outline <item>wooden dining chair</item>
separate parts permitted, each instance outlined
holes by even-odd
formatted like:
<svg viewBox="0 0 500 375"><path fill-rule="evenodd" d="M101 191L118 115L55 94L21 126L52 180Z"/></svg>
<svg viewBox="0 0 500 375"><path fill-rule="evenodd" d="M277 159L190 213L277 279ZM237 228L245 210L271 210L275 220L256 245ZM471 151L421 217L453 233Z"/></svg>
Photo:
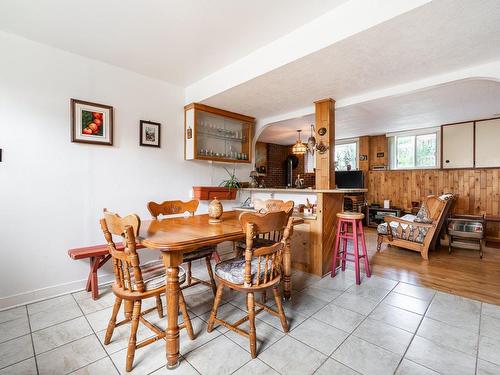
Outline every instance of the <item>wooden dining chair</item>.
<svg viewBox="0 0 500 375"><path fill-rule="evenodd" d="M203 247L187 253L183 254L183 262L187 263L186 285L181 288L187 288L201 283L211 287L213 294L216 295L216 287L211 262L212 255L217 263L221 261L216 246L205 246ZM147 208L154 219L158 219L159 216L168 216L187 213L193 216L198 208L199 202L198 200L193 200L186 202L176 200L174 201L165 201L161 203L151 202L147 203ZM204 258L210 280L208 281L197 278L192 276L192 262Z"/></svg>
<svg viewBox="0 0 500 375"><path fill-rule="evenodd" d="M215 265L215 276L219 284L207 328L208 332L212 331L215 324L219 324L250 339L250 349L252 358L257 357L256 341L255 316L264 310L279 318L284 331L288 332L288 325L282 304L281 295L279 287L282 273L282 253L291 233L293 220L285 211L277 211L264 214L244 213L240 216L240 223L246 234L246 248L244 258L226 260ZM225 287L247 294L247 309L248 315L233 323L217 318L217 312L222 296ZM255 301L254 293L264 291L268 288L272 288L277 309L276 311L264 304ZM275 232L282 233L280 241L268 246L254 248L254 242L260 235ZM247 320L249 324L249 331L244 330L238 327Z"/></svg>
<svg viewBox="0 0 500 375"><path fill-rule="evenodd" d="M280 211L284 211L288 213L293 211L294 205L294 201L285 201L277 199L260 200L258 199L254 201L254 206L255 210L261 213L270 212Z"/></svg>
<svg viewBox="0 0 500 375"><path fill-rule="evenodd" d="M112 290L115 295L115 301L110 320L107 327L104 344L109 345L115 328L131 321L131 329L126 358L126 372L131 371L136 350L160 339L165 338L166 332L160 329L148 321L144 316L157 308L160 319L163 317L163 309L160 295L165 293L165 267L161 260L147 262L141 265L136 247L136 238L141 223L138 215L132 214L122 218L117 214L109 212L105 209L104 217L99 221L112 258L115 281L112 286ZM186 329L190 338L194 340L194 333L183 295L181 290L179 297L179 303L184 322L179 326ZM139 321L155 333L156 335L137 343L137 333ZM142 301L148 298L156 298L156 306L142 311ZM117 246L113 239L113 235L120 236L124 244L123 250L117 250ZM125 319L116 323L117 316L123 300ZM185 271L180 267L179 276L179 284L184 283L186 276Z"/></svg>
<svg viewBox="0 0 500 375"><path fill-rule="evenodd" d="M270 199L266 200L254 200L254 206L255 210L260 213L283 211L290 217L292 215L294 206L294 201L286 201L275 199ZM279 232L275 233L270 232L261 234L254 240L254 247L268 246L280 241L282 233ZM242 256L246 248L246 243L243 239L242 241L236 241L236 256Z"/></svg>

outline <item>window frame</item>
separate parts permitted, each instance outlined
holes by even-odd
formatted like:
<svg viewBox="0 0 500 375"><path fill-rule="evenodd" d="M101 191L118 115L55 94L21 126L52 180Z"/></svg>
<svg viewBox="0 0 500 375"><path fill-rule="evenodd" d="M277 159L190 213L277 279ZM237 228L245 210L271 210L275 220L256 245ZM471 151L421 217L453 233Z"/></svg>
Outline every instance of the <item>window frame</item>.
<svg viewBox="0 0 500 375"><path fill-rule="evenodd" d="M387 134L389 150L389 165L391 170L409 170L432 169L440 169L441 165L441 127L433 127L431 128L426 128L422 129L398 132L390 133ZM417 136L435 134L436 137L435 166L417 166ZM397 137L405 137L407 136L413 136L414 138L413 146L414 150L413 163L413 167L397 167Z"/></svg>
<svg viewBox="0 0 500 375"><path fill-rule="evenodd" d="M342 145L351 144L355 144L356 150L355 149L354 166L353 164L351 170L358 170L359 166L359 138L345 138L347 139L343 139L335 140L335 146ZM336 154L335 152L334 159L335 167L335 171L337 171L336 167L336 163L335 156L336 158Z"/></svg>

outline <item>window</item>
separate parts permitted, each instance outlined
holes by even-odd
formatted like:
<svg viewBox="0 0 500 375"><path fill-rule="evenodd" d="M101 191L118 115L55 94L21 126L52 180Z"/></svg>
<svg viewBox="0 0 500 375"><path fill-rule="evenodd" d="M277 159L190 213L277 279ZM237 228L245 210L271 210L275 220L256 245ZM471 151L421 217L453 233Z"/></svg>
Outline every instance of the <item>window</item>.
<svg viewBox="0 0 500 375"><path fill-rule="evenodd" d="M413 169L438 168L439 129L432 129L428 129L416 131L405 132L388 135L389 138L391 169Z"/></svg>
<svg viewBox="0 0 500 375"><path fill-rule="evenodd" d="M335 170L341 171L346 170L353 170L357 169L357 140L351 140L344 140L336 142L335 149Z"/></svg>

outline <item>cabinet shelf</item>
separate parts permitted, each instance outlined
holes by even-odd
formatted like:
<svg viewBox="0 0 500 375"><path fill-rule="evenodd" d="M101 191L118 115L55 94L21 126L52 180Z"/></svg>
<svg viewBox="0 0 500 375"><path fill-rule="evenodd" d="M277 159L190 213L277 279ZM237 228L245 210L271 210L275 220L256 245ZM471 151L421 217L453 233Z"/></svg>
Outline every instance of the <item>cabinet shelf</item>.
<svg viewBox="0 0 500 375"><path fill-rule="evenodd" d="M246 142L246 139L244 138L236 138L225 136L200 131L199 130L197 134L203 136L213 138L220 139L228 141L232 141L242 143Z"/></svg>

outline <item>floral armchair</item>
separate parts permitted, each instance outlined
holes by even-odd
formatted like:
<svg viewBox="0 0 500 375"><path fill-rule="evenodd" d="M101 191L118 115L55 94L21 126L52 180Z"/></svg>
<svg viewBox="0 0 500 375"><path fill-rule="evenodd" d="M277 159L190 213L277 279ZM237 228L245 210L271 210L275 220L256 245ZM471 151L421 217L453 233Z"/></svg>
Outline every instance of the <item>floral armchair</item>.
<svg viewBox="0 0 500 375"><path fill-rule="evenodd" d="M452 194L445 194L438 197L431 195L426 197L417 215L413 215L407 214L400 218L387 216L383 219L386 221L377 227L378 237L377 251L380 252L382 243L387 243L404 248L420 252L422 257L426 260L428 259L428 250L434 248L444 223L450 211L453 202L456 197Z"/></svg>

